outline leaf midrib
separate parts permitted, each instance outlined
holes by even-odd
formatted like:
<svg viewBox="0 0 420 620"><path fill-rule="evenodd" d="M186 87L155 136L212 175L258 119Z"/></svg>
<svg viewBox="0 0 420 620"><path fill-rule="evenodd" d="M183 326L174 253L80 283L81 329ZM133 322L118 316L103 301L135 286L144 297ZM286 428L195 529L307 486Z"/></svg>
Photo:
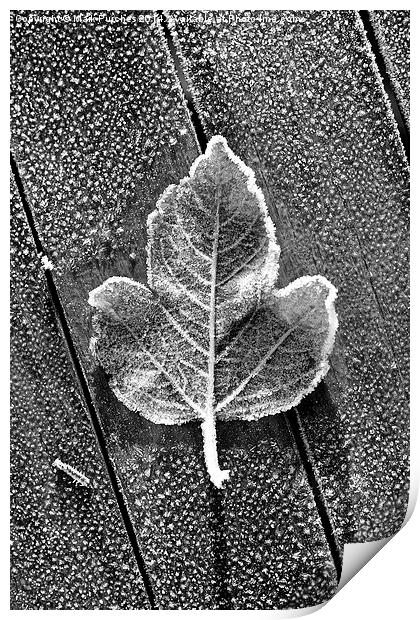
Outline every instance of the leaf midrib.
<svg viewBox="0 0 420 620"><path fill-rule="evenodd" d="M208 370L207 389L206 408L205 406L206 417L214 416L214 398L215 376L216 352L216 297L217 275L218 252L219 246L220 214L220 202L221 194L220 183L217 187L215 217L215 222L213 238L212 259L210 279L211 284L210 297L209 328L209 349ZM220 166L218 172L218 177L220 174Z"/></svg>

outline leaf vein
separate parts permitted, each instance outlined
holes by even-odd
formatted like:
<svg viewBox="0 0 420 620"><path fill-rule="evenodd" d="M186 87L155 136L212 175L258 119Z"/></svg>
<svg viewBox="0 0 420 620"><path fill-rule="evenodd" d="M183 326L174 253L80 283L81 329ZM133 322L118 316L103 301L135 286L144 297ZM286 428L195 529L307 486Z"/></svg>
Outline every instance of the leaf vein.
<svg viewBox="0 0 420 620"><path fill-rule="evenodd" d="M193 348L208 357L208 351L203 348L177 321L175 318L166 307L162 306L165 315L170 323L177 331Z"/></svg>
<svg viewBox="0 0 420 620"><path fill-rule="evenodd" d="M247 385L261 370L276 351L292 332L297 328L296 324L286 331L268 351L245 379L233 390L216 406L215 411L217 412L221 410L240 394Z"/></svg>
<svg viewBox="0 0 420 620"><path fill-rule="evenodd" d="M210 306L204 303L195 295L177 278L169 264L166 259L166 258L162 252L162 259L169 273L172 277L171 285L175 288L182 291L192 302L201 307L208 312L210 311Z"/></svg>
<svg viewBox="0 0 420 620"><path fill-rule="evenodd" d="M222 281L216 284L217 288L223 286L228 282L236 275L241 271L254 260L257 255L268 245L268 241L266 238L263 243L257 249L247 260L242 262L238 267L231 272L229 276L225 277Z"/></svg>
<svg viewBox="0 0 420 620"><path fill-rule="evenodd" d="M254 219L245 231L245 232L240 235L232 244L224 248L220 251L220 255L226 254L227 253L234 249L239 245L241 244L243 240L247 237L253 228L261 219L261 215L262 214L258 213L257 217Z"/></svg>
<svg viewBox="0 0 420 620"><path fill-rule="evenodd" d="M200 257L207 262L211 264L212 262L212 258L195 246L196 245L192 242L191 238L185 230L180 221L178 215L177 217L177 227L181 232L188 246L192 248L195 253Z"/></svg>

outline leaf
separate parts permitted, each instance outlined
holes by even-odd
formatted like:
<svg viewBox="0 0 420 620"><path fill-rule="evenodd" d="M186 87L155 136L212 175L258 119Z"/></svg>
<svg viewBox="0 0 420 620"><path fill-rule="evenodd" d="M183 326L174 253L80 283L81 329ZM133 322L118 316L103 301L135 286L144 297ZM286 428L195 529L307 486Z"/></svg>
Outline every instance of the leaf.
<svg viewBox="0 0 420 620"><path fill-rule="evenodd" d="M148 220L148 286L124 277L112 277L90 293L89 302L96 310L91 348L95 357L110 376L110 386L118 398L130 409L159 424L180 424L193 420L201 420L207 469L214 484L220 487L229 474L218 465L215 420L251 420L290 409L312 390L328 371L328 356L332 349L337 323L334 307L335 289L323 276L303 277L281 290L274 289L280 252L262 194L255 184L254 174L230 150L224 138L215 136L191 168L190 176L167 188Z"/></svg>

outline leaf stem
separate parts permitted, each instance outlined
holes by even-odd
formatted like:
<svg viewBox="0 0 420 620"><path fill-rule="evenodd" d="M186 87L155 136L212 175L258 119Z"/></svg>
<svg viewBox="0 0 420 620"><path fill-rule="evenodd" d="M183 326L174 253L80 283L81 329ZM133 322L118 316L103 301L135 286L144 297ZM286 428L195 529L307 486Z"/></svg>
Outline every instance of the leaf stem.
<svg viewBox="0 0 420 620"><path fill-rule="evenodd" d="M207 395L205 413L205 417L202 423L203 444L206 466L211 480L217 488L221 488L224 480L228 479L229 475L229 471L220 469L218 460L215 411L214 394L216 350L216 291L219 230L220 186L217 187L217 194L214 236L212 254L211 279L210 307L209 326L209 347L208 376Z"/></svg>
<svg viewBox="0 0 420 620"><path fill-rule="evenodd" d="M218 458L214 412L213 407L208 413L206 410L206 416L201 425L201 427L203 438L203 444L206 467L212 482L217 488L222 488L223 482L229 478L229 470L221 470L218 462Z"/></svg>

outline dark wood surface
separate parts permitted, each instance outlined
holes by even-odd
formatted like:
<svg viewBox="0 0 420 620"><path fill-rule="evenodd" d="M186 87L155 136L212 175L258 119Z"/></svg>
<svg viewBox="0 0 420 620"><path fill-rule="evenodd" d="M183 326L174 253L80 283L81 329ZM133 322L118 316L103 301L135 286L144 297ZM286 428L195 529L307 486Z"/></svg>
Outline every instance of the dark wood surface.
<svg viewBox="0 0 420 620"><path fill-rule="evenodd" d="M122 275L145 281L145 221L161 192L171 183L181 180L199 151L161 28L153 24L76 24L70 21L66 24L14 23L12 42L12 149L40 239L54 265L53 276L106 438L106 445L128 508L159 608L272 608L313 605L333 595L338 577L309 483L284 418L237 425L226 423L218 425L221 457L232 470L230 486L221 494L210 485L205 468L198 423L175 428L154 425L126 409L114 396L101 369L96 367L88 349L91 332L88 293L110 275Z"/></svg>
<svg viewBox="0 0 420 620"><path fill-rule="evenodd" d="M267 200L282 251L279 285L284 285L299 275L322 273L338 288L339 334L324 391L313 395L300 410L303 424L336 528L344 531L347 541L375 540L398 531L405 516L409 484L408 461L408 344L409 334L408 289L408 167L400 139L359 15L355 11L287 12L253 12L253 21L226 20L228 12L197 13L195 22L185 20L184 12L171 12L173 34L190 91L207 135L220 134L226 137L231 148L253 168Z"/></svg>

